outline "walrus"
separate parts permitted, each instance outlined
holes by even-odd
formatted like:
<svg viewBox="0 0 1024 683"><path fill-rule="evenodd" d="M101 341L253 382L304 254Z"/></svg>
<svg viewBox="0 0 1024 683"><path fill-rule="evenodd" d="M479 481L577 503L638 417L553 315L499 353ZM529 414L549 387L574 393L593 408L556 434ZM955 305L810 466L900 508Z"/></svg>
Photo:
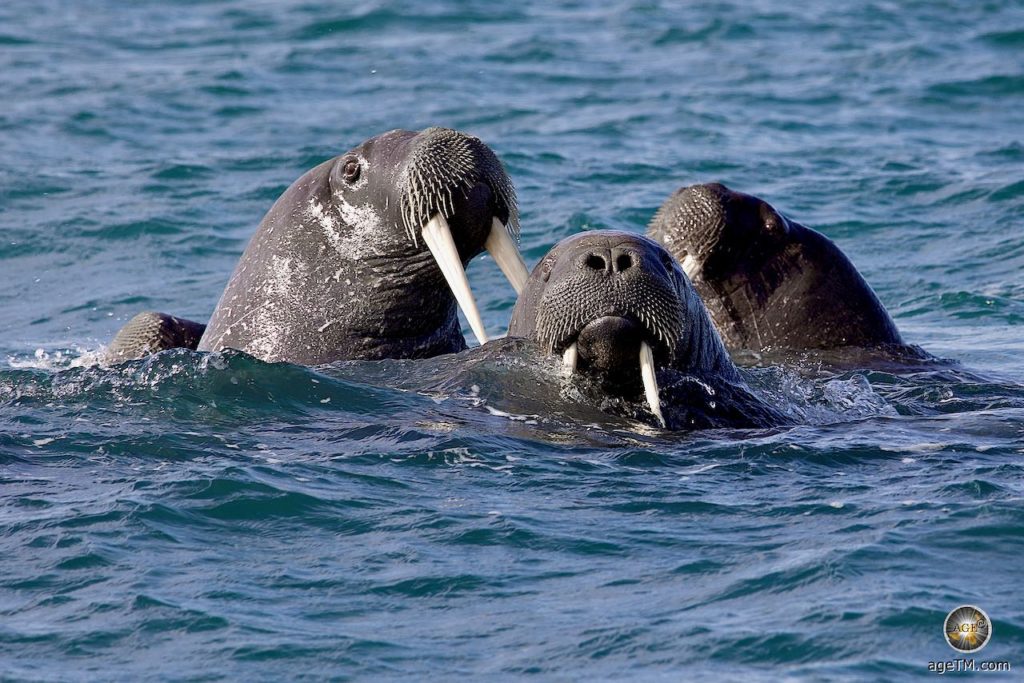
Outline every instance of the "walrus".
<svg viewBox="0 0 1024 683"><path fill-rule="evenodd" d="M241 258L207 326L161 313L145 312L128 321L108 348L108 358L126 360L176 346L211 352L233 347L264 360L314 365L344 359L421 358L466 349L456 311L458 303L481 344L488 339L465 273L465 265L486 248L518 293L529 275L516 245L519 229L515 190L498 157L478 138L450 129L432 127L418 132L394 130L367 140L350 151L318 165L295 181L270 208Z"/></svg>
<svg viewBox="0 0 1024 683"><path fill-rule="evenodd" d="M720 427L762 427L787 424L790 420L757 397L746 385L715 330L702 301L671 255L655 241L634 233L606 230L580 233L562 240L535 266L513 310L507 336L528 339L538 344L542 353L561 356L566 371L588 377L607 395L635 403L645 403L649 413L637 416L669 429Z"/></svg>
<svg viewBox="0 0 1024 683"><path fill-rule="evenodd" d="M717 329L730 351L748 350L756 352L822 350L852 347L885 349L918 357L925 355L919 348L906 346L894 322L879 299L845 254L827 237L788 218L760 198L734 191L719 183L685 186L671 195L659 209L648 226L647 235L664 245L678 261L703 299Z"/></svg>

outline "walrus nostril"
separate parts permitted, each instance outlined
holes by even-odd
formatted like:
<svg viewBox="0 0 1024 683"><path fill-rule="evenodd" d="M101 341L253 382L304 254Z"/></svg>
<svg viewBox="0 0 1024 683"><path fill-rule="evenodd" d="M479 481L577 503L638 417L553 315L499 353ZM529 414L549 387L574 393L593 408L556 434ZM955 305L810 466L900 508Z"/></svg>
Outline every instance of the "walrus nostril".
<svg viewBox="0 0 1024 683"><path fill-rule="evenodd" d="M603 272L607 269L607 264L604 258L598 254L591 254L586 258L585 263L586 267L596 271Z"/></svg>
<svg viewBox="0 0 1024 683"><path fill-rule="evenodd" d="M615 257L615 272L622 272L631 268L634 264L633 256L628 253L621 253Z"/></svg>

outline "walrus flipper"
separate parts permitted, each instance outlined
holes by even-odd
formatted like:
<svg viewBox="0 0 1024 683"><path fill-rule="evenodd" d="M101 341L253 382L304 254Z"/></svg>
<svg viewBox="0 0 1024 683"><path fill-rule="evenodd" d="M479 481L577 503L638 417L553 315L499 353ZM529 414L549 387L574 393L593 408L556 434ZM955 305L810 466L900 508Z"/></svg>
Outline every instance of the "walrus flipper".
<svg viewBox="0 0 1024 683"><path fill-rule="evenodd" d="M110 361L115 362L139 359L151 354L171 348L184 348L196 350L206 325L159 312L147 311L136 315L120 329L108 348L107 356Z"/></svg>

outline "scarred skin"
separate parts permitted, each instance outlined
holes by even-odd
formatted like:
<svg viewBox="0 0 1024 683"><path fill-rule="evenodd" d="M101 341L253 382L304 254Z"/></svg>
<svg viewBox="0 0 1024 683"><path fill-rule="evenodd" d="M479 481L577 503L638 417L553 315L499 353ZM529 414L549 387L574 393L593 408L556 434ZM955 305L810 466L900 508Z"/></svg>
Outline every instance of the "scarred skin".
<svg viewBox="0 0 1024 683"><path fill-rule="evenodd" d="M679 261L703 299L726 346L732 351L747 350L758 352L838 349L844 347L908 349L893 321L873 291L842 251L824 235L788 219L760 198L736 192L718 183L680 188L663 204L648 226L647 234L663 245Z"/></svg>
<svg viewBox="0 0 1024 683"><path fill-rule="evenodd" d="M453 295L418 231L435 212L446 215L463 267L481 251L495 216L513 232L518 230L514 189L494 153L476 138L449 129L433 128L418 132L396 130L371 138L357 147L310 170L293 183L267 213L240 260L197 346L188 344L184 330L166 314L141 314L142 322L130 321L118 336L131 343L112 345L112 356L120 360L179 345L210 352L234 347L264 360L320 364L342 359L421 358L465 349ZM164 324L157 338L149 337L142 346L133 330L145 323L148 332L154 315Z"/></svg>
<svg viewBox="0 0 1024 683"><path fill-rule="evenodd" d="M667 427L671 429L718 427L759 427L786 424L787 419L755 396L744 383L715 330L700 298L667 250L644 236L620 231L592 231L574 235L561 241L536 265L513 311L508 336L536 341L542 352L561 356L575 341L578 353L576 371L595 380L607 394L638 402L643 395L639 367L640 342L645 342L652 348Z"/></svg>

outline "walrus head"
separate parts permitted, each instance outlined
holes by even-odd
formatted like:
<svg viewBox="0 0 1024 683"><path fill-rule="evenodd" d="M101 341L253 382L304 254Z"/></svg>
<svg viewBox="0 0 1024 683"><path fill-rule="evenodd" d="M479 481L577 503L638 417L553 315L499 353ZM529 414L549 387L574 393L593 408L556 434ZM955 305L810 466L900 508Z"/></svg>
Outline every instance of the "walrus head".
<svg viewBox="0 0 1024 683"><path fill-rule="evenodd" d="M828 237L784 216L763 200L716 183L683 187L668 198L650 222L646 234L662 244L678 260L705 303L722 337L730 348L766 352L831 348L903 346L903 341L889 314L846 255Z"/></svg>
<svg viewBox="0 0 1024 683"><path fill-rule="evenodd" d="M713 282L724 280L732 276L738 263L755 272L768 257L777 253L790 229L790 222L769 204L757 197L733 191L719 182L684 187L676 191L660 208L648 226L648 235L663 244L679 261L687 275L692 279Z"/></svg>
<svg viewBox="0 0 1024 683"><path fill-rule="evenodd" d="M378 234L362 236L365 243L375 246L377 255L425 248L429 250L481 344L487 341L483 324L465 274L467 262L486 249L492 256L518 293L529 275L516 246L519 230L515 190L496 154L477 138L451 129L432 127L419 132L396 130L376 136L333 161L329 179L334 204L350 225L374 225ZM363 220L372 212L372 220Z"/></svg>
<svg viewBox="0 0 1024 683"><path fill-rule="evenodd" d="M656 371L666 368L703 373L734 371L696 292L669 253L657 243L640 235L617 231L593 231L574 235L558 243L535 267L513 311L508 336L533 339L548 353L560 355L569 371L589 374L597 378L607 390L626 397L642 390L651 411L664 427Z"/></svg>

